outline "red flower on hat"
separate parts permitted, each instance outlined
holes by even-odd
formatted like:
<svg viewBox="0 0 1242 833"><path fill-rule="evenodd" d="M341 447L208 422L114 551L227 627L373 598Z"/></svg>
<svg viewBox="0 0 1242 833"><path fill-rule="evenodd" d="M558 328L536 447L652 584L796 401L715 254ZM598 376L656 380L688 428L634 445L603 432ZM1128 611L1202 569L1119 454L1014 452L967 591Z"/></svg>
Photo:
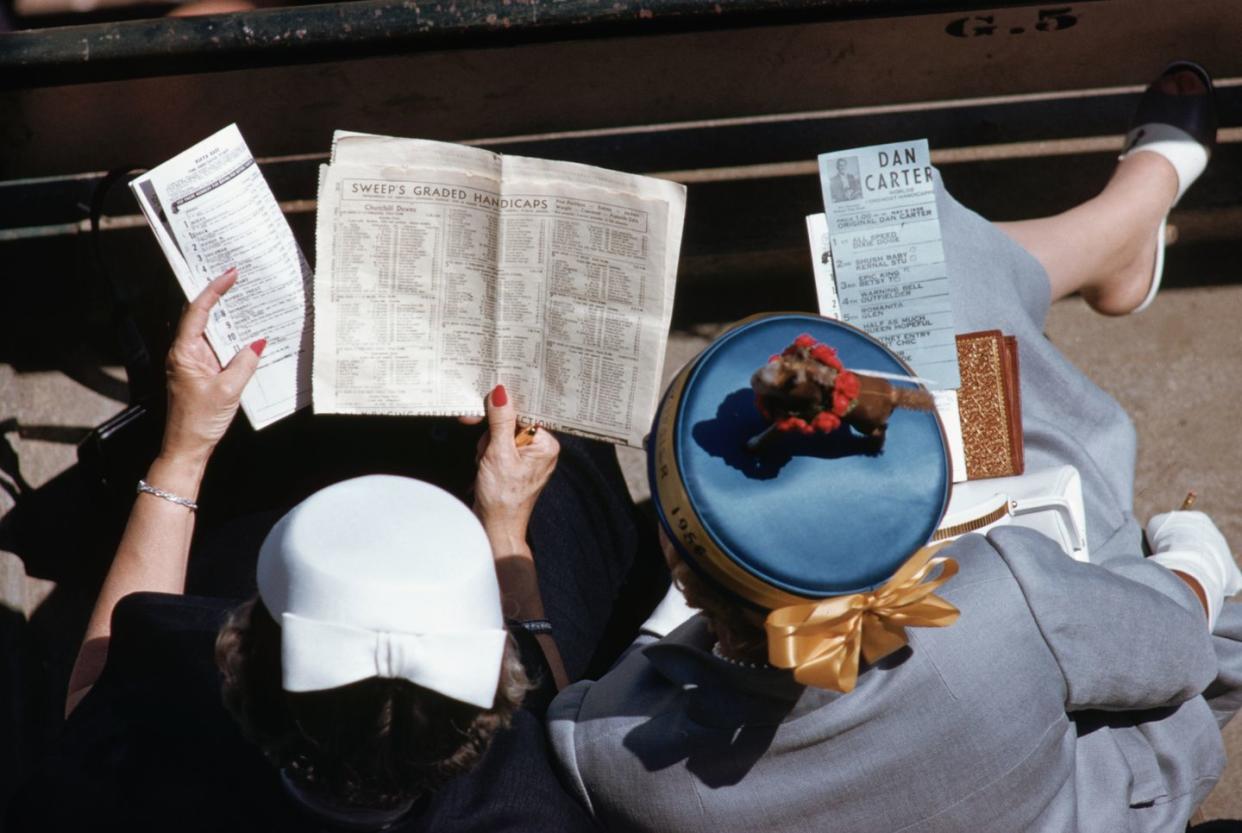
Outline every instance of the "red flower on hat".
<svg viewBox="0 0 1242 833"><path fill-rule="evenodd" d="M833 413L840 417L844 417L852 408L859 394L861 385L857 376L849 371L843 371L836 377L833 393Z"/></svg>
<svg viewBox="0 0 1242 833"><path fill-rule="evenodd" d="M859 378L845 369L835 350L804 333L779 354L770 357L768 367L755 375L756 406L761 415L772 423L775 429L782 432L815 433L829 433L841 427L843 419L855 405L861 386Z"/></svg>
<svg viewBox="0 0 1242 833"><path fill-rule="evenodd" d="M837 356L836 351L824 344L816 344L810 351L810 357L827 366L839 371L844 371L844 368Z"/></svg>
<svg viewBox="0 0 1242 833"><path fill-rule="evenodd" d="M822 411L816 415L812 423L813 427L817 430L823 433L830 433L840 427L841 421L839 417L834 413L827 411Z"/></svg>
<svg viewBox="0 0 1242 833"><path fill-rule="evenodd" d="M795 416L788 416L775 423L777 429L784 432L792 432L796 431L805 434L809 434L814 433L814 428L802 418Z"/></svg>
<svg viewBox="0 0 1242 833"><path fill-rule="evenodd" d="M842 371L837 377L835 383L834 390L842 393L850 399L857 398L860 392L861 384L857 375L848 371Z"/></svg>

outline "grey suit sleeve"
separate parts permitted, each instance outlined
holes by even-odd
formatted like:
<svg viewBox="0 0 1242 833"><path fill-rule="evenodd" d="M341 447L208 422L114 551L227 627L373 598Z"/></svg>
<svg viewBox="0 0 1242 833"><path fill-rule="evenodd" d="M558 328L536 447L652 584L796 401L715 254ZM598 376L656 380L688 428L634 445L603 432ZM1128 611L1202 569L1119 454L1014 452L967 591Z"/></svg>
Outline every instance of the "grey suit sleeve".
<svg viewBox="0 0 1242 833"><path fill-rule="evenodd" d="M1136 710L1174 705L1202 693L1217 674L1217 661L1199 600L1183 582L1160 565L1141 558L1118 558L1100 565L1080 563L1068 558L1053 541L1030 530L1009 526L994 531L988 536L1016 579L1029 608L1067 683L1066 709Z"/></svg>
<svg viewBox="0 0 1242 833"><path fill-rule="evenodd" d="M1242 602L1226 600L1212 635L1213 645L1217 659L1217 677L1204 693L1221 729L1242 707Z"/></svg>
<svg viewBox="0 0 1242 833"><path fill-rule="evenodd" d="M573 684L559 692L549 707L546 717L548 735L563 783L586 809L594 816L595 811L577 763L576 726L581 708L592 681L584 680Z"/></svg>

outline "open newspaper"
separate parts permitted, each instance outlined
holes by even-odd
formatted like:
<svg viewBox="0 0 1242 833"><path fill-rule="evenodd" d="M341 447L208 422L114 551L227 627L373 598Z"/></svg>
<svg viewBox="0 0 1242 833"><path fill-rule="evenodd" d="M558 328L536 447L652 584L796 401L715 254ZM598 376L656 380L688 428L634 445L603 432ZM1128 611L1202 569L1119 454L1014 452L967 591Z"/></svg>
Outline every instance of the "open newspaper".
<svg viewBox="0 0 1242 833"><path fill-rule="evenodd" d="M618 443L640 446L654 413L672 307L685 204L683 185L571 163L507 156L459 145L340 132L334 138L330 164L321 167L317 218L313 398L316 413L432 415L480 415L485 394L498 382L504 383L521 416L553 428Z"/></svg>
<svg viewBox="0 0 1242 833"><path fill-rule="evenodd" d="M241 407L255 429L262 428L310 403L310 315L308 299L312 273L283 215L235 124L229 126L134 180L130 185L184 294L191 300L213 279L232 267L238 267L239 280L215 308L206 328L206 338L223 366L240 350L262 337L268 341L255 375L242 394Z"/></svg>

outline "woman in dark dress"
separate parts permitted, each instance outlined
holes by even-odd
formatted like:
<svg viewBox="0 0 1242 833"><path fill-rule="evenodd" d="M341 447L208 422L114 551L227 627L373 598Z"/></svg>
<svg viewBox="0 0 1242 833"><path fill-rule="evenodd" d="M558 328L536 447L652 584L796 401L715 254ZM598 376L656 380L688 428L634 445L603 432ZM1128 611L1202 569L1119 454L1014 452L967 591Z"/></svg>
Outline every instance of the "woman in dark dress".
<svg viewBox="0 0 1242 833"><path fill-rule="evenodd" d="M577 830L594 826L553 775L542 728L542 713L560 685L583 676L606 626L617 593L641 546L628 495L611 449L540 430L524 448L515 444L516 413L501 385L486 397L487 431L480 440L473 512L434 486L405 478L372 476L331 486L300 504L269 534L259 563L260 596L244 602L183 596L200 484L213 451L237 412L240 394L259 363L264 341L249 345L222 368L202 335L210 310L237 279L232 270L213 281L185 312L167 362L169 405L161 451L141 483L129 521L91 616L70 683L62 741L25 786L8 819L13 829L206 829ZM317 627L352 633L388 649L369 657L374 674L341 671L359 657L348 639L291 633L289 616L319 616ZM470 632L463 647L427 661L416 642L451 627ZM329 609L306 602L306 587L319 580ZM382 503L415 494L409 512L384 512ZM402 585L419 590L408 605L394 600Z"/></svg>

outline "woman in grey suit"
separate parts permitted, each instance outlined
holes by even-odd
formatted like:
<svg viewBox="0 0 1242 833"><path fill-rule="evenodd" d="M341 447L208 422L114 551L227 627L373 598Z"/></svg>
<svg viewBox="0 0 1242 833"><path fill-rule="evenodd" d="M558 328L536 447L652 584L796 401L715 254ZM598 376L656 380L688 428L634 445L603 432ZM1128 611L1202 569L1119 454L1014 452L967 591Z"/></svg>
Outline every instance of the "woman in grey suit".
<svg viewBox="0 0 1242 833"><path fill-rule="evenodd" d="M1131 512L1136 434L1121 406L1072 366L1041 334L1050 302L1077 291L1101 314L1124 314L1147 306L1160 286L1163 217L1206 164L1213 133L1210 80L1197 66L1175 63L1148 89L1126 154L1101 195L1059 216L993 226L936 188L959 332L998 328L1018 337L1027 470L1074 464L1082 476L1091 564L1074 562L1040 534L1011 526L963 538L937 552L901 550L892 540L940 512L934 496L888 525L867 513L883 492L936 474L900 444L917 431L917 418L895 415L882 455L850 455L845 441L773 460L717 459L722 437L749 412L712 392L715 369L734 360L727 350L761 328L746 324L717 345L671 391L653 429L651 473L670 563L690 605L704 611L661 639L643 638L607 676L563 690L549 712L549 732L566 781L608 829L719 833L732 830L899 831L1179 831L1221 773L1225 761L1220 729L1242 703L1242 608L1223 599L1242 588L1242 578L1223 538L1205 515L1167 512L1146 525L1153 557L1143 558L1140 525ZM852 459L850 481L815 476ZM841 541L855 541L849 562L827 564ZM853 537L850 514L865 516L873 534ZM834 526L822 521L837 503L850 509ZM783 607L790 597L811 598L804 608Z"/></svg>

